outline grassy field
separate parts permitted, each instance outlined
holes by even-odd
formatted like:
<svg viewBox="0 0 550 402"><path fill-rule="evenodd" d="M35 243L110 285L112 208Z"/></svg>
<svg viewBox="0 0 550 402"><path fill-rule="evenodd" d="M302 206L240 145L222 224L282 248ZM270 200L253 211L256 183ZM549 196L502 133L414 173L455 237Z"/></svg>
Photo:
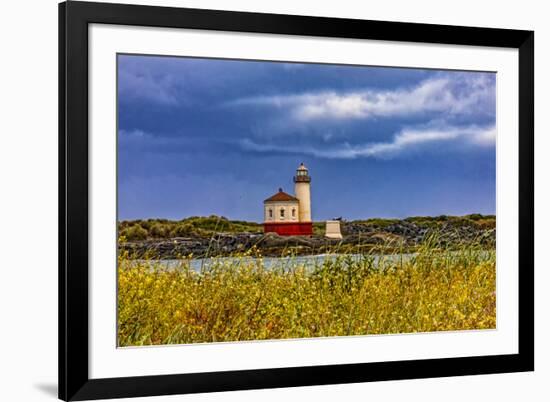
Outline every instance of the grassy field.
<svg viewBox="0 0 550 402"><path fill-rule="evenodd" d="M309 269L295 263L272 269L264 269L261 256L252 250L231 260L218 259L199 273L190 269L189 259L181 258L178 269L167 269L153 260L140 263L130 262L129 256L123 253L119 258L118 285L118 346L154 345L334 336L380 334L496 328L496 259L494 250L470 245L459 250L442 249L433 238L428 239L413 258L386 257L376 258L376 250L358 259L343 255Z"/></svg>

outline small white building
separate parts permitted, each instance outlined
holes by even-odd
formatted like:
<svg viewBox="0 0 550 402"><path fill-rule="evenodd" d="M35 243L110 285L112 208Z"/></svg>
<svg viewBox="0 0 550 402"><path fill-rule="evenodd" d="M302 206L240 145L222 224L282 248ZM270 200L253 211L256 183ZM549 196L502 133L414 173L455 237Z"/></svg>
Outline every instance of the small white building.
<svg viewBox="0 0 550 402"><path fill-rule="evenodd" d="M288 194L281 189L280 187L278 192L264 201L264 223L299 222L300 203L298 198Z"/></svg>

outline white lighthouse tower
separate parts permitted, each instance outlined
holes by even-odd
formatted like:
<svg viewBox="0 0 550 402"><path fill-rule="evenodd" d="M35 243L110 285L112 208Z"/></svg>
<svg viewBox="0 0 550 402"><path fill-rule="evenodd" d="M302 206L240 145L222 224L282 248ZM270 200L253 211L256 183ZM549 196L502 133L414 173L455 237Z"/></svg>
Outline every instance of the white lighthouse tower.
<svg viewBox="0 0 550 402"><path fill-rule="evenodd" d="M299 222L311 222L311 197L310 188L311 178L308 173L308 169L307 169L302 162L296 171L296 176L294 177L295 187L295 195L299 202Z"/></svg>

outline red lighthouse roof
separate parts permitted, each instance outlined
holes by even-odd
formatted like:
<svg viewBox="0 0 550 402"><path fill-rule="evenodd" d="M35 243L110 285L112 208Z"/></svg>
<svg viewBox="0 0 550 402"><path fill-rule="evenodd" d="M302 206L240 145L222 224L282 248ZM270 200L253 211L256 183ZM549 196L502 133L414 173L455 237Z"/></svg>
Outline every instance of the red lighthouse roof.
<svg viewBox="0 0 550 402"><path fill-rule="evenodd" d="M293 201L298 202L299 200L295 197L288 194L283 191L282 188L279 188L279 192L270 197L264 200L264 203L268 202L287 201Z"/></svg>

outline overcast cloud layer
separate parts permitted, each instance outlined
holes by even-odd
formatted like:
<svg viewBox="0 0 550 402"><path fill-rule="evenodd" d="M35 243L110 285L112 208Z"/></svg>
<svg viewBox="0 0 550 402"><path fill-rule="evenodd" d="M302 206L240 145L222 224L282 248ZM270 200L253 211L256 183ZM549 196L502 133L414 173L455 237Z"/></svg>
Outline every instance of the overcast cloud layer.
<svg viewBox="0 0 550 402"><path fill-rule="evenodd" d="M224 215L234 219L262 220L262 201L281 186L292 193L292 176L298 164L303 161L311 169L314 219L320 220L338 216L355 219L377 216L397 216L479 213L495 213L495 74L489 73L367 67L132 56L119 56L119 210L121 219L156 217L180 218L191 215Z"/></svg>

